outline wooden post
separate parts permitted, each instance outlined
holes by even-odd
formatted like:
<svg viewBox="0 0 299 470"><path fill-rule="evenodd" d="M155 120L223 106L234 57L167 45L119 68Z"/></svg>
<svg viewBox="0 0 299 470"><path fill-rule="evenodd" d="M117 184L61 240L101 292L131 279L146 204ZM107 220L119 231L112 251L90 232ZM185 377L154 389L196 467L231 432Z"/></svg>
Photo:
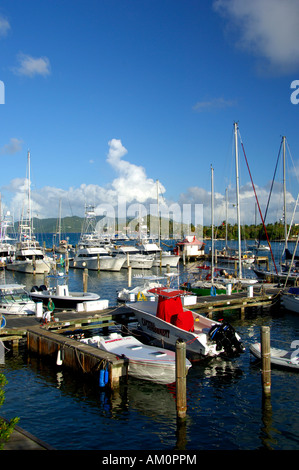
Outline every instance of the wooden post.
<svg viewBox="0 0 299 470"><path fill-rule="evenodd" d="M97 268L99 272L100 270L100 256L98 252L97 259Z"/></svg>
<svg viewBox="0 0 299 470"><path fill-rule="evenodd" d="M186 345L183 341L177 340L176 345L176 397L177 417L183 419L186 417L186 412L187 408L186 401Z"/></svg>
<svg viewBox="0 0 299 470"><path fill-rule="evenodd" d="M131 283L132 279L132 268L129 264L127 268L128 270L128 287L131 287L132 281Z"/></svg>
<svg viewBox="0 0 299 470"><path fill-rule="evenodd" d="M88 270L86 267L83 272L83 292L87 292L88 276Z"/></svg>
<svg viewBox="0 0 299 470"><path fill-rule="evenodd" d="M269 396L271 393L271 371L270 348L270 327L262 326L261 329L261 348L262 370L262 378L263 392L265 396Z"/></svg>
<svg viewBox="0 0 299 470"><path fill-rule="evenodd" d="M67 274L69 271L69 257L68 252L66 249L65 258L65 270Z"/></svg>

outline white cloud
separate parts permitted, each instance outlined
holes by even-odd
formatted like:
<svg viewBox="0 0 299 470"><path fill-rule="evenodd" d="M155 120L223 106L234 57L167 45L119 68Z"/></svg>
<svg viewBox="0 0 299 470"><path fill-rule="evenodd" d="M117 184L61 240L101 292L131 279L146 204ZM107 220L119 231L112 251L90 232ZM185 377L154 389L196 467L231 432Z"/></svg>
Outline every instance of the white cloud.
<svg viewBox="0 0 299 470"><path fill-rule="evenodd" d="M17 58L19 65L13 69L14 73L20 75L31 77L35 77L33 76L38 75L46 76L50 74L50 62L47 57L43 57L35 58L29 55L24 54L20 53Z"/></svg>
<svg viewBox="0 0 299 470"><path fill-rule="evenodd" d="M11 27L7 19L2 16L0 18L0 36L4 37L5 36L6 36Z"/></svg>
<svg viewBox="0 0 299 470"><path fill-rule="evenodd" d="M22 147L22 141L16 138L11 138L9 143L4 145L0 150L0 155L11 155L16 153L20 151Z"/></svg>
<svg viewBox="0 0 299 470"><path fill-rule="evenodd" d="M215 11L223 15L228 21L228 27L237 29L239 37L235 44L245 50L267 61L263 64L263 68L270 67L277 72L289 72L295 70L299 65L299 0L215 0L213 4Z"/></svg>
<svg viewBox="0 0 299 470"><path fill-rule="evenodd" d="M196 103L193 107L193 111L199 112L208 111L218 109L224 109L228 107L231 107L235 105L235 102L231 100L227 100L223 98L216 98L206 101L200 101Z"/></svg>
<svg viewBox="0 0 299 470"><path fill-rule="evenodd" d="M109 149L107 161L119 174L119 177L113 180L111 187L117 197L118 196L124 198L129 203L136 201L142 203L150 199L156 199L157 195L157 186L155 181L147 176L144 168L131 163L125 160L122 160L122 157L127 154L127 150L118 139L112 139L109 143ZM165 192L165 188L161 185L160 186L161 193Z"/></svg>

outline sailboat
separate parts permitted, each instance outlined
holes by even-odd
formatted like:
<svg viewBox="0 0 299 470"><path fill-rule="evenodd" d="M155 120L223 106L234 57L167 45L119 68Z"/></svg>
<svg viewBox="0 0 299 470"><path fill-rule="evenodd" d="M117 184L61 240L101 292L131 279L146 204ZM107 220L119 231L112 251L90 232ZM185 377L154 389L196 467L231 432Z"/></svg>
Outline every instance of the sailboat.
<svg viewBox="0 0 299 470"><path fill-rule="evenodd" d="M290 252L288 248L288 240L292 224L290 224L289 233L287 230L287 219L286 196L286 168L285 170L286 162L286 137L283 135L281 144L283 149L283 210L284 232L284 251L281 257L285 256L286 263L281 263L279 270L277 268L272 255L272 257L275 270L263 270L257 267L253 269L258 278L263 279L270 279L274 282L284 282L287 280L292 282L296 282L299 276L298 267L293 267L288 265L288 261L292 258L292 254ZM294 254L294 258L292 261L291 265L293 264L295 258L295 251ZM271 253L272 254L272 251L270 247Z"/></svg>
<svg viewBox="0 0 299 470"><path fill-rule="evenodd" d="M241 245L241 231L240 214L239 191L239 178L238 155L238 141L237 134L238 128L237 123L234 123L235 158L236 176L237 217L238 231L238 249L234 256L234 261L238 263L238 275L235 277L229 275L223 270L219 270L219 274L215 279L214 274L214 191L213 178L214 170L211 165L211 203L212 225L212 242L211 265L211 269L207 279L203 280L198 280L192 283L185 283L184 287L199 295L212 295L229 293L233 289L233 285L239 284L243 287L247 287L257 283L257 279L244 278L242 272L242 266L244 259L244 254L242 254Z"/></svg>
<svg viewBox="0 0 299 470"><path fill-rule="evenodd" d="M31 195L30 188L31 190L30 171L30 153L28 150L28 198L27 219L23 218L23 213L19 225L19 238L16 244L15 258L11 262L7 264L6 268L9 270L30 274L48 274L54 265L54 260L48 256L45 255L44 251L35 237L32 221L31 212Z"/></svg>

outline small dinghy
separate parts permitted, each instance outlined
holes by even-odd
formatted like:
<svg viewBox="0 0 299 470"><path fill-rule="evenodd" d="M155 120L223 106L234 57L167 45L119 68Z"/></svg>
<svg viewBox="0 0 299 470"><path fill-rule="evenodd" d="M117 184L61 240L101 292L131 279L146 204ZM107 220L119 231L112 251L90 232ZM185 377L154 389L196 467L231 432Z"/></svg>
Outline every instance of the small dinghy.
<svg viewBox="0 0 299 470"><path fill-rule="evenodd" d="M271 364L281 367L299 371L299 357L296 353L299 351L294 350L293 351L276 348L272 348L271 346L270 351L270 356ZM261 359L261 343L256 343L251 345L250 346L250 351L256 358Z"/></svg>
<svg viewBox="0 0 299 470"><path fill-rule="evenodd" d="M175 361L175 352L166 349L145 345L138 340L133 336L123 336L118 333L114 332L106 336L101 336L97 335L89 338L83 338L80 341L103 350L118 355L116 356L125 357L129 360L128 371L129 375L136 378L150 381L161 384L170 384L176 381L175 370L176 366ZM186 358L186 374L192 364Z"/></svg>

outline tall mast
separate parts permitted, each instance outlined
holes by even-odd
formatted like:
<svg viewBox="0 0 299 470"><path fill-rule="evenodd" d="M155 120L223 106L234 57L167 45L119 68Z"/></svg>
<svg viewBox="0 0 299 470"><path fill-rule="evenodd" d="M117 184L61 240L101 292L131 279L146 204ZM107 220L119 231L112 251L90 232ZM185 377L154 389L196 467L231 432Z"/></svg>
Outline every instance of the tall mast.
<svg viewBox="0 0 299 470"><path fill-rule="evenodd" d="M235 147L235 156L236 178L236 188L237 208L237 212L238 234L238 247L239 269L239 278L242 279L242 275L241 254L241 235L240 218L240 214L239 193L239 178L238 157L238 139L237 134L238 126L236 122L234 124Z"/></svg>
<svg viewBox="0 0 299 470"><path fill-rule="evenodd" d="M284 215L283 213L284 221L284 225L285 245L285 249L287 249L287 229L286 210L286 178L285 159L285 136L283 136L283 202L284 206L283 209Z"/></svg>
<svg viewBox="0 0 299 470"><path fill-rule="evenodd" d="M214 276L214 189L213 174L214 170L211 164L211 223L212 227L211 240L212 245L211 262L211 278L212 284L213 286Z"/></svg>
<svg viewBox="0 0 299 470"><path fill-rule="evenodd" d="M32 233L32 228L31 209L31 183L30 164L30 151L28 150L27 158L28 162L28 218L29 234L29 238L31 241Z"/></svg>

